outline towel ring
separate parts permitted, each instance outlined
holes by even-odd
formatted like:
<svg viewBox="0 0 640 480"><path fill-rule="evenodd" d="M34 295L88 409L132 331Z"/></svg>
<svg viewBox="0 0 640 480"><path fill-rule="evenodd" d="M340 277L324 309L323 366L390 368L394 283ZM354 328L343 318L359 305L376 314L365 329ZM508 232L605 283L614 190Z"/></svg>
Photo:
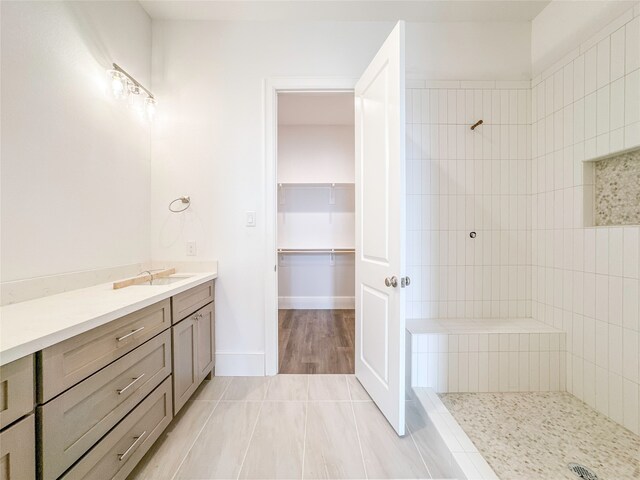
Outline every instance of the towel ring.
<svg viewBox="0 0 640 480"><path fill-rule="evenodd" d="M190 196L182 196L180 197L175 199L171 202L170 203L168 207L170 212L175 213L180 213L186 211L190 206ZM183 204L187 204L185 205L187 206L181 209L175 209L174 210L173 205L179 201Z"/></svg>

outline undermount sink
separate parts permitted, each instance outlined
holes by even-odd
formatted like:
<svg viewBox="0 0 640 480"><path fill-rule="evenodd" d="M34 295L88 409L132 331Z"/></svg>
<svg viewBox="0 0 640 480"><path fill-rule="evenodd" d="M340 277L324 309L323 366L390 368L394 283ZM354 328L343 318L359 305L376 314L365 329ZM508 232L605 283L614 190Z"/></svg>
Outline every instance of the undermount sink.
<svg viewBox="0 0 640 480"><path fill-rule="evenodd" d="M172 276L166 277L157 278L149 282L136 285L138 286L155 286L170 285L177 282L182 281L191 277L192 276Z"/></svg>

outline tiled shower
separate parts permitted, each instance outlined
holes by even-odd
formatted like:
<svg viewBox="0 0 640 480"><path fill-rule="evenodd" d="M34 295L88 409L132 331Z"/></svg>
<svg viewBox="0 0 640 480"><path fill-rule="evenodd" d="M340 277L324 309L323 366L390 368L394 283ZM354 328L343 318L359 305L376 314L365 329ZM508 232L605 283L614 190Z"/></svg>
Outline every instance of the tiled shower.
<svg viewBox="0 0 640 480"><path fill-rule="evenodd" d="M498 362L489 363L491 348L473 340L457 338L422 340L416 354L433 354L447 362L447 381L442 392L463 379L477 382L493 370L499 386L462 391L533 391L566 390L634 433L639 433L639 304L640 234L637 220L630 225L595 226L595 159L640 146L640 18L637 6L618 18L531 82L407 80L407 261L414 288L407 290L407 318L432 319L501 320L505 326L511 319L532 318L563 332L551 361L550 348L531 349L531 333L504 335L504 350L497 343ZM482 118L483 124L472 131L469 127ZM555 381L539 382L542 377Z"/></svg>

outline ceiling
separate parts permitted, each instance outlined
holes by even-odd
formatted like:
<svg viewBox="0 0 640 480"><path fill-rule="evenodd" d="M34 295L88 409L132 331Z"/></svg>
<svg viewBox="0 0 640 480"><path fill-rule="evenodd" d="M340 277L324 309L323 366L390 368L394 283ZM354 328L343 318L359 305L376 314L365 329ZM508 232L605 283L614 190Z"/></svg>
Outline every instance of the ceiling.
<svg viewBox="0 0 640 480"><path fill-rule="evenodd" d="M153 19L194 20L239 21L396 21L400 19L412 22L519 22L532 20L548 4L549 0L350 0L169 0L139 0L143 7Z"/></svg>
<svg viewBox="0 0 640 480"><path fill-rule="evenodd" d="M278 97L278 125L354 125L354 100L353 93L280 93Z"/></svg>

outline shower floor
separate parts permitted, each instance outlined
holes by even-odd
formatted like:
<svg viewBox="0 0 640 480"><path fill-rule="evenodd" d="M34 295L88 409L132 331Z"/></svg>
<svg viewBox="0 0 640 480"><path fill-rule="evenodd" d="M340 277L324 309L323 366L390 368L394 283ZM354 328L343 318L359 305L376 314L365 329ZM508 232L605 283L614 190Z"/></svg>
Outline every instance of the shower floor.
<svg viewBox="0 0 640 480"><path fill-rule="evenodd" d="M577 476L568 470L567 463L575 462L586 466L596 473L601 480L640 479L640 437L597 412L570 394L562 392L549 393L452 393L440 395L442 401L501 480L557 479L578 480Z"/></svg>

